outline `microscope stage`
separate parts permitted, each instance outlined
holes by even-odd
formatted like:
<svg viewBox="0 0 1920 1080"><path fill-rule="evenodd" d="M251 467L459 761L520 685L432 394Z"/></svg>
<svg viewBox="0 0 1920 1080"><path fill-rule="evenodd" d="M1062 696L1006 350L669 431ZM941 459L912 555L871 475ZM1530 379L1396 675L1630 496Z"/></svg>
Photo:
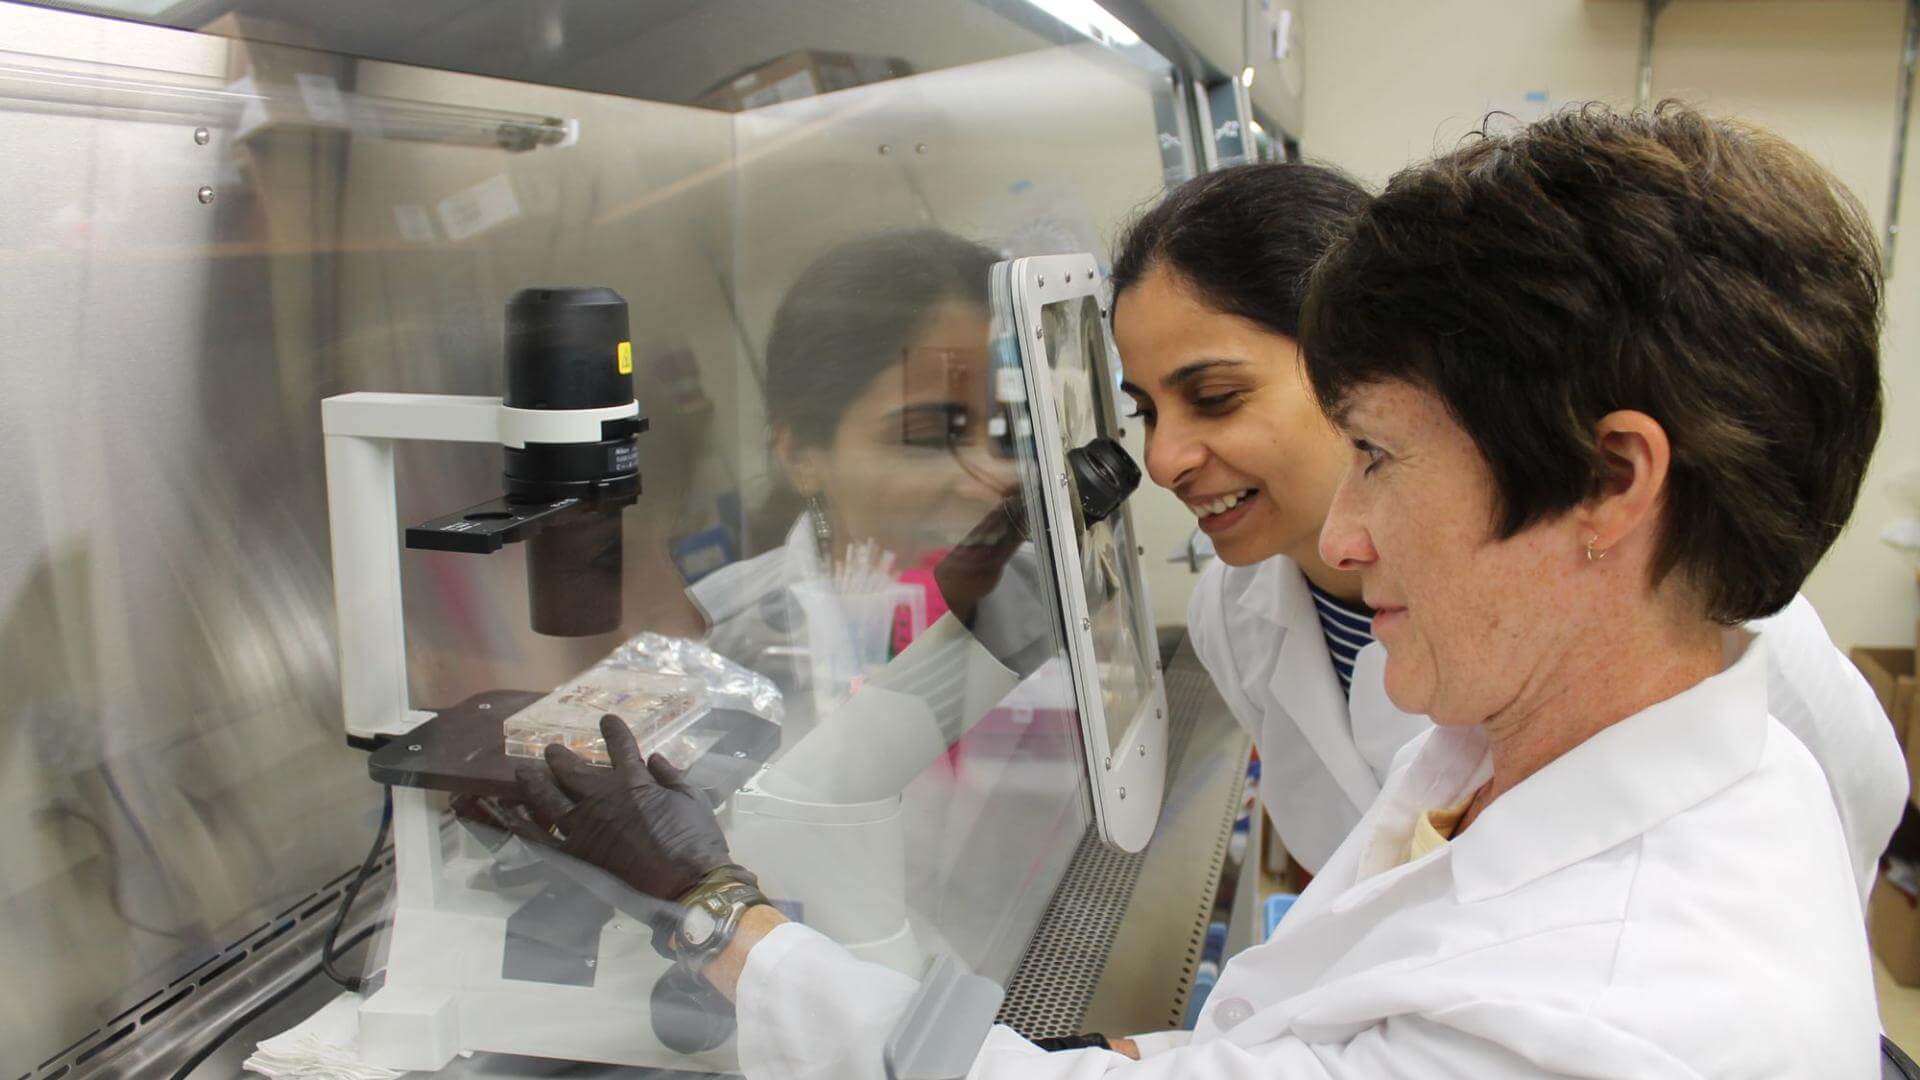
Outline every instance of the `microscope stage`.
<svg viewBox="0 0 1920 1080"><path fill-rule="evenodd" d="M463 795L514 798L519 794L514 773L519 766L539 762L505 754L503 724L507 718L543 696L538 691L494 690L476 694L375 750L369 757L369 773L377 783L442 791ZM779 747L779 727L751 714L716 707L688 733L719 735L717 743L692 765L688 779L696 786L728 795L742 786Z"/></svg>

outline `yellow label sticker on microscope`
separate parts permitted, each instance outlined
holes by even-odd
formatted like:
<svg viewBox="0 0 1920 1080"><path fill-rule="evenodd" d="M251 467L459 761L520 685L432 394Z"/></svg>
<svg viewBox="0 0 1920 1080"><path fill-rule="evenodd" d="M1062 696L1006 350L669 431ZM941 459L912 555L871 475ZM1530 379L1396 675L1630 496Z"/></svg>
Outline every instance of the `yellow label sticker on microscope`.
<svg viewBox="0 0 1920 1080"><path fill-rule="evenodd" d="M618 372L623 375L631 375L633 368L631 342L623 341L618 344L617 351L617 358Z"/></svg>

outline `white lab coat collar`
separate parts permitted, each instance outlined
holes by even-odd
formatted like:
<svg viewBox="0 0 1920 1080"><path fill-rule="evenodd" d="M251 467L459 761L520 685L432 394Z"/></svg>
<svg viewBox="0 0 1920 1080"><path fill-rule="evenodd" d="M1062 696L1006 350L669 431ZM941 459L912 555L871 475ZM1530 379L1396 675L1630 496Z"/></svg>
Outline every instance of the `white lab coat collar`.
<svg viewBox="0 0 1920 1080"><path fill-rule="evenodd" d="M1467 831L1432 857L1448 859L1458 900L1468 903L1501 895L1621 844L1734 784L1757 768L1768 737L1767 670L1764 643L1742 632L1743 654L1723 671L1604 730L1545 766L1485 809ZM1398 866L1416 815L1456 803L1492 775L1492 762L1483 730L1476 728L1436 728L1405 772L1391 780L1370 817L1373 827L1356 869L1360 881ZM1352 906L1381 891L1363 887L1342 908Z"/></svg>
<svg viewBox="0 0 1920 1080"><path fill-rule="evenodd" d="M781 548L721 568L690 587L687 591L704 612L711 626L739 616L753 606L782 593L793 584L810 579L820 574L820 561L812 532L810 515L803 512L789 531Z"/></svg>
<svg viewBox="0 0 1920 1080"><path fill-rule="evenodd" d="M1241 609L1273 626L1278 655L1270 683L1272 699L1284 703L1289 716L1325 766L1329 774L1357 807L1368 807L1379 794L1379 783L1370 765L1355 746L1347 700L1335 674L1306 577L1294 560L1280 555L1264 561L1256 570L1255 585L1242 591L1236 601Z"/></svg>

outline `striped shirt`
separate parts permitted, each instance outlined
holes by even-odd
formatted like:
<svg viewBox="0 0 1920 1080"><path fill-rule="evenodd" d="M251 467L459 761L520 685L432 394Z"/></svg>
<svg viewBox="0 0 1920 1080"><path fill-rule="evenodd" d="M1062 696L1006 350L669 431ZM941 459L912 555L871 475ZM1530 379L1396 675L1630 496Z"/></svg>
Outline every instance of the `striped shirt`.
<svg viewBox="0 0 1920 1080"><path fill-rule="evenodd" d="M1339 599L1317 587L1309 580L1308 585L1321 625L1331 659L1344 694L1350 694L1355 658L1359 650L1375 640L1371 631L1372 612L1364 606Z"/></svg>

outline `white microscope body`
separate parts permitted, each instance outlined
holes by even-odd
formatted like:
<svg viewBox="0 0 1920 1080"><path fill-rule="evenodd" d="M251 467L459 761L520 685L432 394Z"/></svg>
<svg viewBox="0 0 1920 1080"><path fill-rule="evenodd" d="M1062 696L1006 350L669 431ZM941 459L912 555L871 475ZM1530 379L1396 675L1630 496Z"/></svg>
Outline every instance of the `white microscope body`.
<svg viewBox="0 0 1920 1080"><path fill-rule="evenodd" d="M566 922L562 911L551 924L526 915L544 896L542 883L502 889L490 876L495 855L463 830L446 828L444 797L414 786L392 790L396 885L385 967L360 1007L361 1054L370 1065L436 1071L461 1052L486 1051L641 1066L732 1070L736 1061L731 1038L709 1051L688 1054L669 1049L654 1035L652 994L670 965L654 951L647 924L620 912L572 945L586 944L577 970L533 979L506 977L507 957L528 935ZM736 858L759 873L764 889L804 921L861 956L918 976L928 961L908 919L900 791L1020 682L949 615L929 629L828 719L735 794L721 812ZM411 708L408 695L393 443L404 440L487 443L586 442L599 438L603 420L638 415L637 403L606 411L538 412L508 408L497 398L351 392L322 402L344 713L348 738L358 744L401 738L435 715Z"/></svg>

